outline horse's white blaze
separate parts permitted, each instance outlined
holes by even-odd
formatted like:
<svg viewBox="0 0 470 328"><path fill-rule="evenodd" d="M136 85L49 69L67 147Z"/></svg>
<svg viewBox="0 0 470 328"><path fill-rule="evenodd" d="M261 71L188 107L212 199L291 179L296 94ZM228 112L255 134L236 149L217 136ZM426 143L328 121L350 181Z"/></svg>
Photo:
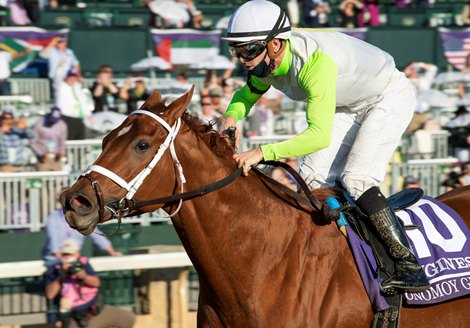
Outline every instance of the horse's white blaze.
<svg viewBox="0 0 470 328"><path fill-rule="evenodd" d="M132 127L132 124L128 126L123 128L119 131L117 137L118 135L118 137L123 135L129 132Z"/></svg>

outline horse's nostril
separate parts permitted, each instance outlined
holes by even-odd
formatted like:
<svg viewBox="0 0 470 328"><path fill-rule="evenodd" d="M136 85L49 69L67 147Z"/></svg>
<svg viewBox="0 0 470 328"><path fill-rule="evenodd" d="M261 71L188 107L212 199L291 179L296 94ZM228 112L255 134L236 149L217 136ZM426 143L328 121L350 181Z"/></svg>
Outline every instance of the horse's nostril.
<svg viewBox="0 0 470 328"><path fill-rule="evenodd" d="M92 205L88 200L87 198L80 195L78 195L71 199L71 206L77 209L84 209L92 207Z"/></svg>

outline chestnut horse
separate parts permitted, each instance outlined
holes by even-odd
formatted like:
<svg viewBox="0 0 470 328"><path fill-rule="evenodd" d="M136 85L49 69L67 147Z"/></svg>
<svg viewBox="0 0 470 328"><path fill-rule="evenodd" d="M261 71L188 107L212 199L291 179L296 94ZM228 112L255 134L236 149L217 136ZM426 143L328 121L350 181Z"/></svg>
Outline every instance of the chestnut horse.
<svg viewBox="0 0 470 328"><path fill-rule="evenodd" d="M176 201L145 206L138 211L151 212L160 207L172 215L172 222L198 274L200 285L198 313L198 327L349 327L369 327L374 315L346 240L334 224L324 225L316 224L309 213L298 209L271 190L264 180L251 171L249 176L239 178L217 191L192 197L180 203ZM133 113L117 128L109 133L103 140L103 151L90 170L60 196L68 224L87 236L98 224L121 215L133 215L136 211L127 212L125 198L143 200L173 195L181 192L183 184L185 193L225 178L237 169L232 156L234 150L228 138L217 134L210 126L184 112L193 94L192 90L169 104L155 91L138 111ZM470 323L470 298L462 298L454 301L426 307L403 308L400 327L464 327ZM470 204L470 188L464 188L459 191L443 195L441 199L458 211L468 224L470 220L470 212L463 209Z"/></svg>

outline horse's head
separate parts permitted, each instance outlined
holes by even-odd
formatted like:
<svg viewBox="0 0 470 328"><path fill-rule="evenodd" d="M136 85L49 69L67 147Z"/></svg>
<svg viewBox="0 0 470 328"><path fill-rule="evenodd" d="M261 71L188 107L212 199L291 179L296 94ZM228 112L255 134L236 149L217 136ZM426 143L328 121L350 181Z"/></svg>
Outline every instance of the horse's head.
<svg viewBox="0 0 470 328"><path fill-rule="evenodd" d="M129 115L121 125L112 131L104 138L102 146L102 153L92 166L70 187L61 194L60 199L68 224L82 233L87 235L94 231L97 224L129 214L128 207L135 194L146 194L158 190L159 194L166 195L173 194L178 183L178 161L173 149L173 142L178 133L181 123L181 117L193 96L194 86L186 94L167 105L168 99L162 99L158 91L154 92L142 106L139 110ZM163 167L171 169L161 173L165 174L153 174ZM148 180L144 185L143 181L148 174L152 176ZM158 167L152 170L157 164Z"/></svg>

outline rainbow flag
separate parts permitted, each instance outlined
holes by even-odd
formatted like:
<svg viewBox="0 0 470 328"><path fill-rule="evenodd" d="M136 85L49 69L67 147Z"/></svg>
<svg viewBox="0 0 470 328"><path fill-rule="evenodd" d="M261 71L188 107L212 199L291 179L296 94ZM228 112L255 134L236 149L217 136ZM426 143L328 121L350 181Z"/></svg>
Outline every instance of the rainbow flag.
<svg viewBox="0 0 470 328"><path fill-rule="evenodd" d="M25 55L14 59L10 62L10 67L13 72L19 72L25 68L37 57L39 52L50 42L53 37L60 36L67 36L69 32L68 28L55 31L50 31L35 27L0 27L0 49L15 54L21 52L28 48L32 50Z"/></svg>
<svg viewBox="0 0 470 328"><path fill-rule="evenodd" d="M196 63L219 54L220 50L220 42L221 30L206 31L202 31L190 29L152 29L151 33L154 41L156 54L163 59L173 65L188 65Z"/></svg>

